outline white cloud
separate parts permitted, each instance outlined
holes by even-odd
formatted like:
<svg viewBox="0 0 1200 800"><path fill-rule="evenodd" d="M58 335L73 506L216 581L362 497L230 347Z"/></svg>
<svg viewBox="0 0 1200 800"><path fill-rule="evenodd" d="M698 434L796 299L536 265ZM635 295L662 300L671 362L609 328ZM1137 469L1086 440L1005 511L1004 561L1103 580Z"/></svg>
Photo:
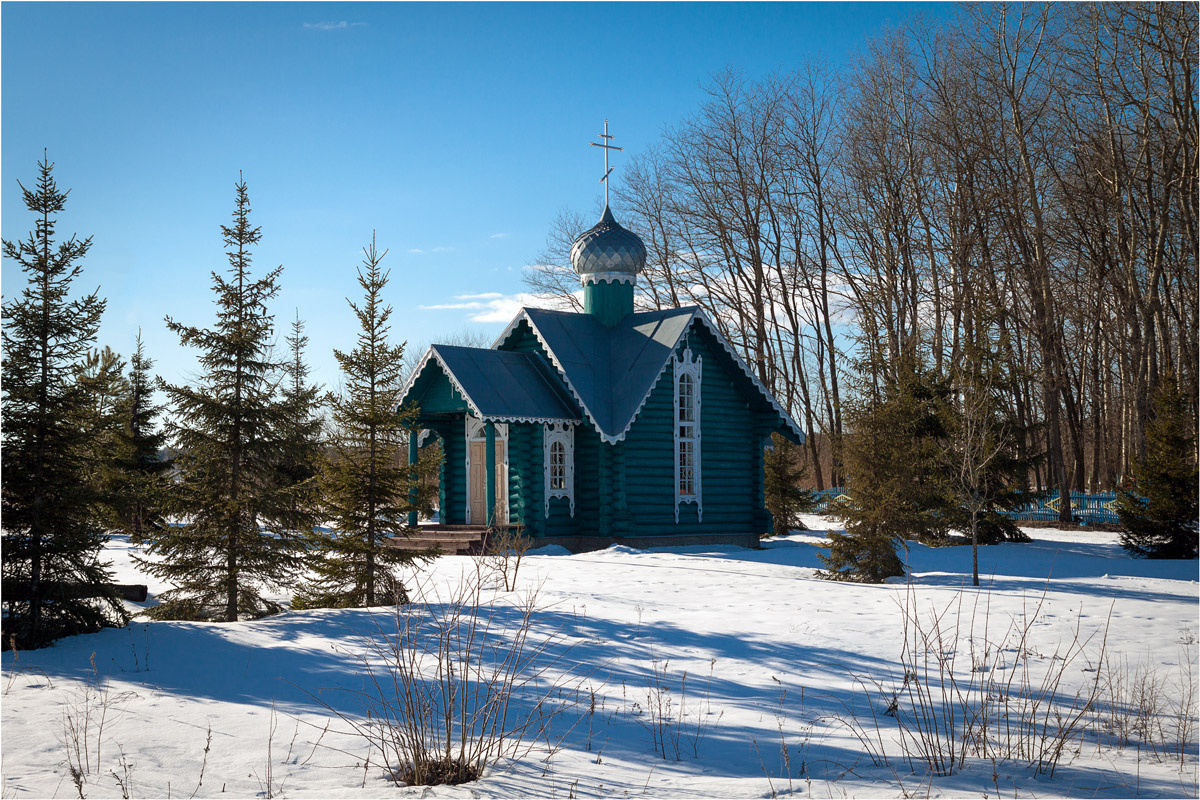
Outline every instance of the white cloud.
<svg viewBox="0 0 1200 800"><path fill-rule="evenodd" d="M463 300L484 300L497 299L505 296L501 293L497 292L487 292L485 293L481 293L465 294L456 296L456 299Z"/></svg>
<svg viewBox="0 0 1200 800"><path fill-rule="evenodd" d="M457 249L453 246L438 246L427 249L429 250L419 248L412 248L407 251L411 254L442 253L455 251L453 250Z"/></svg>
<svg viewBox="0 0 1200 800"><path fill-rule="evenodd" d="M305 29L324 31L344 30L355 27L364 27L368 24L364 22L350 22L344 20L340 21L304 22Z"/></svg>
<svg viewBox="0 0 1200 800"><path fill-rule="evenodd" d="M508 238L512 235L510 233L502 232L493 234L488 238L495 239L501 239Z"/></svg>
<svg viewBox="0 0 1200 800"><path fill-rule="evenodd" d="M560 297L530 293L519 293L508 295L494 293L487 293L458 295L453 298L456 302L423 306L422 310L454 310L471 312L467 315L468 321L483 323L507 323L517 314L521 307L528 306L546 308L570 309Z"/></svg>

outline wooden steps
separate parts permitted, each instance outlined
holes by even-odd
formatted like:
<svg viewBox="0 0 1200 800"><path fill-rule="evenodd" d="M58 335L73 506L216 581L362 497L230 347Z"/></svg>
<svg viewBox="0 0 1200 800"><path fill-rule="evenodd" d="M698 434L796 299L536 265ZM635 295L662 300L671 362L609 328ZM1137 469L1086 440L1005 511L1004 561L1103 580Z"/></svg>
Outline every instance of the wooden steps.
<svg viewBox="0 0 1200 800"><path fill-rule="evenodd" d="M393 547L407 551L418 551L436 548L446 555L477 555L482 554L488 531L487 527L479 525L454 525L430 524L418 526L409 537L393 539L390 543Z"/></svg>

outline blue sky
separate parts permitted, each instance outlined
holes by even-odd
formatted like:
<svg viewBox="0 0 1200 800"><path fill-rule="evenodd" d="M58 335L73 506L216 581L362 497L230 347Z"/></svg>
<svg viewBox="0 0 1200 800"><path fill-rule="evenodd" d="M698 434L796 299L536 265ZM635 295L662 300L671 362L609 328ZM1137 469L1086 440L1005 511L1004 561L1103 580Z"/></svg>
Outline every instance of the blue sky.
<svg viewBox="0 0 1200 800"><path fill-rule="evenodd" d="M393 335L418 345L467 328L497 334L510 297L523 291L522 270L542 248L551 219L559 208L592 209L600 196L601 153L590 147L608 117L617 144L634 154L700 105L708 76L731 65L754 77L798 67L811 57L843 64L873 36L918 14L945 16L946 5L877 3L665 4L418 3L2 3L0 194L4 238L19 238L32 227L16 181L30 182L46 146L61 188L73 189L58 230L95 237L81 282L109 299L99 341L127 355L140 325L157 372L172 382L186 379L195 361L164 327L163 316L206 326L214 319L209 271L225 269L219 225L229 220L238 170L244 171L262 238L254 260L259 271L283 264L282 291L273 309L282 324L298 313L308 322L311 361L319 381L337 386L332 347L351 348L356 326L343 298L359 295L354 272L374 229L393 274L387 297L395 308ZM431 309L477 294L494 295L493 309ZM5 260L1 284L6 298L23 288L23 277Z"/></svg>

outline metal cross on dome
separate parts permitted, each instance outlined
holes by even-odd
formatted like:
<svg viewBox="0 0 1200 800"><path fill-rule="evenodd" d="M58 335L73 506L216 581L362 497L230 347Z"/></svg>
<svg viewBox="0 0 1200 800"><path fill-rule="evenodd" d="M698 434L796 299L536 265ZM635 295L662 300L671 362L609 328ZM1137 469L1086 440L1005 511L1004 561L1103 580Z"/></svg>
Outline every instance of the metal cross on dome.
<svg viewBox="0 0 1200 800"><path fill-rule="evenodd" d="M622 151L624 149L607 143L615 137L608 134L608 120L605 118L604 131L600 136L605 141L601 143L593 142L589 145L604 148L605 168L605 172L600 181L605 185L605 203L607 208L609 201L609 184L608 179L612 171L608 163L609 150L615 150Z"/></svg>

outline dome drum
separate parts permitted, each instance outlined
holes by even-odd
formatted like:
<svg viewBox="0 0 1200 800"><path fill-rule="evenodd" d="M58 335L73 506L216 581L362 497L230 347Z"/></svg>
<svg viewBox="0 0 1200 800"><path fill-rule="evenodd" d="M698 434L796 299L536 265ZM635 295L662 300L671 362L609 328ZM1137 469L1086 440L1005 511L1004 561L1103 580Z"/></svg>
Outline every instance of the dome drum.
<svg viewBox="0 0 1200 800"><path fill-rule="evenodd" d="M636 279L634 274L627 272L590 272L581 274L581 284L585 285L603 283L611 283L634 284Z"/></svg>

